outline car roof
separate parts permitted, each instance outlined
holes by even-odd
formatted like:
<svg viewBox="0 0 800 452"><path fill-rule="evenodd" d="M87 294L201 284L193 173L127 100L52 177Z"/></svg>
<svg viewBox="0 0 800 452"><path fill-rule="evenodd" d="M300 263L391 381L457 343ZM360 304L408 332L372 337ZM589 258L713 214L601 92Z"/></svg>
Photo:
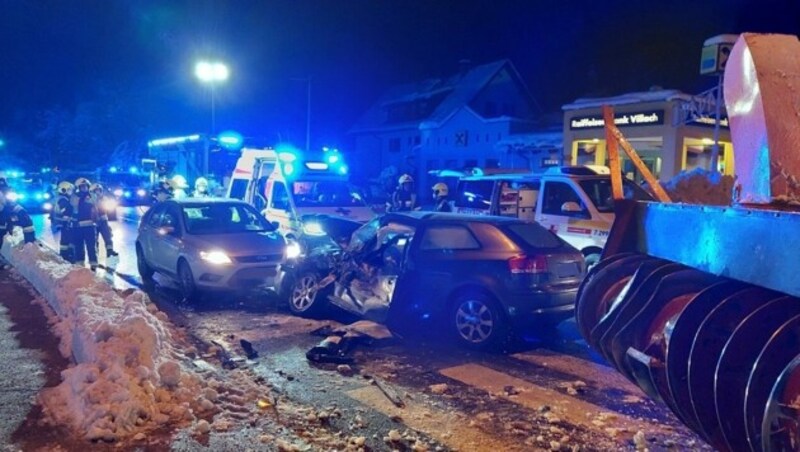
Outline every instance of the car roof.
<svg viewBox="0 0 800 452"><path fill-rule="evenodd" d="M408 224L419 225L425 223L445 221L498 224L518 224L525 223L524 221L513 217L507 217L450 213L416 211L414 212L400 212L385 214L381 222L388 222L393 221Z"/></svg>
<svg viewBox="0 0 800 452"><path fill-rule="evenodd" d="M519 174L509 173L507 174L497 174L485 176L470 176L461 178L461 180L470 181L494 181L511 180L534 181L540 180L543 176L539 174Z"/></svg>
<svg viewBox="0 0 800 452"><path fill-rule="evenodd" d="M237 199L220 197L216 198L197 198L189 197L187 198L175 199L171 199L165 202L169 202L177 204L180 206L191 205L206 204L210 205L219 204L229 204L250 205L243 201Z"/></svg>

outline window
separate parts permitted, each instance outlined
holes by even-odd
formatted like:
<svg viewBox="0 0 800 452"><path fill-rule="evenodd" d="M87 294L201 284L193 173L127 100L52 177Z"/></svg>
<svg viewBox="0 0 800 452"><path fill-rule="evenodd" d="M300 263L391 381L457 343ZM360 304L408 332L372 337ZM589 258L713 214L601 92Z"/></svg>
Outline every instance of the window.
<svg viewBox="0 0 800 452"><path fill-rule="evenodd" d="M535 248L558 248L561 244L557 236L543 227L535 223L522 223L520 224L513 224L508 227L512 234L524 243Z"/></svg>
<svg viewBox="0 0 800 452"><path fill-rule="evenodd" d="M161 217L160 226L163 227L171 227L178 231L180 230L180 209L175 205L169 205L166 209Z"/></svg>
<svg viewBox="0 0 800 452"><path fill-rule="evenodd" d="M401 140L398 138L394 138L389 140L389 152L391 152L396 153L401 151Z"/></svg>
<svg viewBox="0 0 800 452"><path fill-rule="evenodd" d="M233 179L230 192L230 198L244 200L245 195L247 190L249 180L245 179Z"/></svg>
<svg viewBox="0 0 800 452"><path fill-rule="evenodd" d="M544 189L544 204L542 208L542 213L552 215L566 216L588 218L588 213L585 206L576 192L569 184L562 182L546 182ZM562 211L562 207L569 202L575 202L582 210L578 212L566 212Z"/></svg>
<svg viewBox="0 0 800 452"><path fill-rule="evenodd" d="M491 206L492 194L494 187L494 181L488 180L463 180L459 182L457 190L457 196L454 203L458 207L463 207L475 209L489 210Z"/></svg>
<svg viewBox="0 0 800 452"><path fill-rule="evenodd" d="M610 178L603 178L601 179L591 179L580 181L579 184L599 212L608 213L613 213L613 198L611 188L611 182ZM645 190L636 184L626 179L623 179L623 194L625 199L629 199L650 201L652 198Z"/></svg>
<svg viewBox="0 0 800 452"><path fill-rule="evenodd" d="M273 185L272 196L270 201L271 203L271 207L275 209L288 211L290 208L288 193L285 186L283 182L275 182Z"/></svg>
<svg viewBox="0 0 800 452"><path fill-rule="evenodd" d="M425 232L420 245L420 250L471 250L480 249L480 245L471 232L466 227L460 226L434 226L428 228Z"/></svg>
<svg viewBox="0 0 800 452"><path fill-rule="evenodd" d="M183 217L186 224L186 229L189 234L217 234L274 231L272 225L267 223L257 211L249 205L212 203L214 204L190 204L183 207Z"/></svg>
<svg viewBox="0 0 800 452"><path fill-rule="evenodd" d="M421 137L418 135L414 137L413 145L420 145L421 143Z"/></svg>
<svg viewBox="0 0 800 452"><path fill-rule="evenodd" d="M161 223L161 218L163 214L166 209L166 205L160 204L154 207L152 211L149 215L147 224L151 227L155 228L160 227Z"/></svg>
<svg viewBox="0 0 800 452"><path fill-rule="evenodd" d="M364 206L363 196L352 186L344 181L294 181L291 185L294 203L296 207L342 207L355 206L359 207Z"/></svg>

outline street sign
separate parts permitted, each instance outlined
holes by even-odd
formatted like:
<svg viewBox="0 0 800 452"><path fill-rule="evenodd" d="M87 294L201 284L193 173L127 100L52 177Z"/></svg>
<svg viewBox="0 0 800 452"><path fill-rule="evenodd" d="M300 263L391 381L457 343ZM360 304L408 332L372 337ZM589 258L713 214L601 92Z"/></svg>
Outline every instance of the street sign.
<svg viewBox="0 0 800 452"><path fill-rule="evenodd" d="M704 75L723 75L728 57L736 40L739 35L719 35L705 41L701 54L700 74Z"/></svg>

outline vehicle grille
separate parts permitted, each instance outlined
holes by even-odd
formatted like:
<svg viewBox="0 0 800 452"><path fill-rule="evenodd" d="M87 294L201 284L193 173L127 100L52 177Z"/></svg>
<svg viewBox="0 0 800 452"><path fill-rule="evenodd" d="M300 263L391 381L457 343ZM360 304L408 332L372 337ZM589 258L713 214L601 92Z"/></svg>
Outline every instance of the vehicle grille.
<svg viewBox="0 0 800 452"><path fill-rule="evenodd" d="M236 257L235 260L239 263L250 264L255 263L259 263L280 262L283 257L281 254L270 254L266 255L260 255L246 256Z"/></svg>

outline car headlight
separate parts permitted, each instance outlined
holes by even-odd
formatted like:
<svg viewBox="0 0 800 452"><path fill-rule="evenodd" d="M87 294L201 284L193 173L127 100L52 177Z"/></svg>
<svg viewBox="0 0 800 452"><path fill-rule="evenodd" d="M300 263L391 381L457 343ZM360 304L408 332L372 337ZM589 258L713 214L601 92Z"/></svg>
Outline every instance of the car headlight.
<svg viewBox="0 0 800 452"><path fill-rule="evenodd" d="M47 200L51 199L52 196L51 195L49 192L45 192L43 195L43 197L46 201Z"/></svg>
<svg viewBox="0 0 800 452"><path fill-rule="evenodd" d="M229 256L225 253L221 251L208 251L210 252L200 251L200 258L212 264L219 265L227 265L233 263Z"/></svg>
<svg viewBox="0 0 800 452"><path fill-rule="evenodd" d="M302 228L304 233L304 234L312 236L324 236L325 232L322 227L320 223L316 222L309 222L304 224Z"/></svg>
<svg viewBox="0 0 800 452"><path fill-rule="evenodd" d="M122 189L118 188L114 190L113 193L116 197L122 197L124 193L124 192Z"/></svg>
<svg viewBox="0 0 800 452"><path fill-rule="evenodd" d="M141 197L145 197L147 195L147 191L143 189L138 189L136 192L137 196Z"/></svg>
<svg viewBox="0 0 800 452"><path fill-rule="evenodd" d="M111 211L117 208L117 203L115 200L111 199L106 199L102 201L102 206L105 211Z"/></svg>
<svg viewBox="0 0 800 452"><path fill-rule="evenodd" d="M302 253L301 247L299 243L294 241L290 241L286 247L286 257L289 259L294 259L299 257Z"/></svg>
<svg viewBox="0 0 800 452"><path fill-rule="evenodd" d="M47 211L51 211L53 207L53 205L49 202L45 202L43 205L43 210Z"/></svg>

